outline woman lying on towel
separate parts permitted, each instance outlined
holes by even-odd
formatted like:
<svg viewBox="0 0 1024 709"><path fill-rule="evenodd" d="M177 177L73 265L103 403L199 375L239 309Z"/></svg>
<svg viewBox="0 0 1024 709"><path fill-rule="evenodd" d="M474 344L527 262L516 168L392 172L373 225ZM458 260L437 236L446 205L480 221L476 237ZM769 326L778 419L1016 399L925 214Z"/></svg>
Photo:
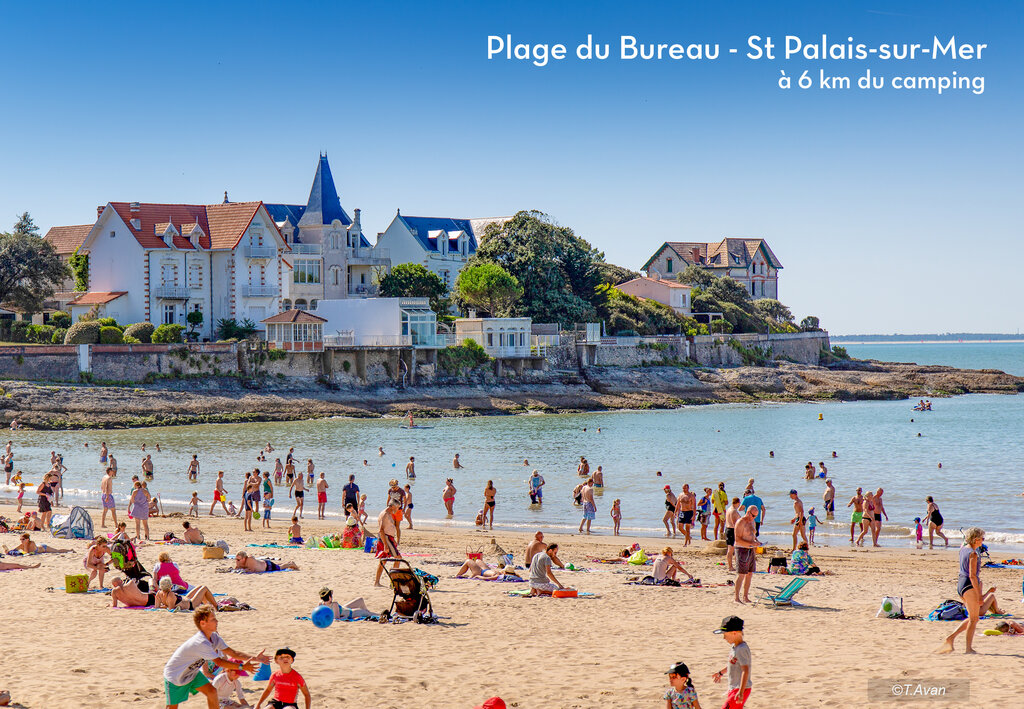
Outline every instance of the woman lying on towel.
<svg viewBox="0 0 1024 709"><path fill-rule="evenodd" d="M482 578L486 580L500 580L504 581L515 580L522 580L516 572L514 567L501 564L496 568L492 568L483 562L476 559L467 559L456 574L456 578Z"/></svg>
<svg viewBox="0 0 1024 709"><path fill-rule="evenodd" d="M362 597L360 597L348 602L343 605L333 601L333 593L331 589L324 587L320 589L319 595L321 604L332 608L336 619L345 620L353 620L371 617L376 617L376 615L368 610Z"/></svg>
<svg viewBox="0 0 1024 709"><path fill-rule="evenodd" d="M72 552L72 549L59 549L51 547L45 544L38 545L30 539L30 535L26 532L21 535L19 545L13 550L9 550L5 545L3 548L5 553L11 554L12 556L51 553L63 553Z"/></svg>
<svg viewBox="0 0 1024 709"><path fill-rule="evenodd" d="M236 561L235 570L243 571L246 573L262 573L278 571L286 569L295 570L299 568L294 562L283 562L279 563L269 560L258 559L249 555L243 551L238 551L235 557Z"/></svg>
<svg viewBox="0 0 1024 709"><path fill-rule="evenodd" d="M189 590L183 595L175 592L173 582L169 576L163 576L159 582L159 591L156 592L153 605L157 608L163 608L187 611L193 610L205 602L217 608L217 601L206 586L197 586Z"/></svg>

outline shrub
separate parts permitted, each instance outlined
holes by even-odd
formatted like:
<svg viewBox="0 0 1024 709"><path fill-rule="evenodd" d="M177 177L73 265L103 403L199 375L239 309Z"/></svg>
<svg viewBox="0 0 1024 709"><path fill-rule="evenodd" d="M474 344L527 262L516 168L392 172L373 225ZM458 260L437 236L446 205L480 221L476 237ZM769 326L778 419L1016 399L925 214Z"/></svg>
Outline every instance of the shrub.
<svg viewBox="0 0 1024 709"><path fill-rule="evenodd" d="M11 323L9 338L13 342L28 342L28 329L31 323L27 321L16 320Z"/></svg>
<svg viewBox="0 0 1024 709"><path fill-rule="evenodd" d="M151 340L154 343L170 344L183 342L183 336L184 326L180 324L164 324L159 326L154 330Z"/></svg>
<svg viewBox="0 0 1024 709"><path fill-rule="evenodd" d="M56 328L68 328L72 324L70 315L68 313L61 311L56 311L49 316L49 324L53 325Z"/></svg>
<svg viewBox="0 0 1024 709"><path fill-rule="evenodd" d="M99 342L101 325L96 321L86 321L73 324L67 331L64 342L66 344L94 344Z"/></svg>
<svg viewBox="0 0 1024 709"><path fill-rule="evenodd" d="M836 357L840 359L850 359L849 355L845 347L834 345L832 348L832 354Z"/></svg>
<svg viewBox="0 0 1024 709"><path fill-rule="evenodd" d="M130 335L123 335L122 340L123 344L140 344L141 342L139 339Z"/></svg>
<svg viewBox="0 0 1024 709"><path fill-rule="evenodd" d="M119 328L111 326L102 326L100 329L100 343L105 344L123 344L123 337L122 332Z"/></svg>
<svg viewBox="0 0 1024 709"><path fill-rule="evenodd" d="M152 322L141 322L127 326L124 331L124 336L130 336L137 339L140 343L151 343L155 327Z"/></svg>
<svg viewBox="0 0 1024 709"><path fill-rule="evenodd" d="M68 328L55 328L52 334L51 339L52 344L64 344Z"/></svg>
<svg viewBox="0 0 1024 709"><path fill-rule="evenodd" d="M53 325L38 325L32 324L28 326L27 337L28 341L43 344L49 344L52 340L53 334L56 329Z"/></svg>
<svg viewBox="0 0 1024 709"><path fill-rule="evenodd" d="M438 352L438 364L441 369L453 374L458 374L464 369L476 367L491 360L483 347L470 338L466 338L460 346L450 346Z"/></svg>

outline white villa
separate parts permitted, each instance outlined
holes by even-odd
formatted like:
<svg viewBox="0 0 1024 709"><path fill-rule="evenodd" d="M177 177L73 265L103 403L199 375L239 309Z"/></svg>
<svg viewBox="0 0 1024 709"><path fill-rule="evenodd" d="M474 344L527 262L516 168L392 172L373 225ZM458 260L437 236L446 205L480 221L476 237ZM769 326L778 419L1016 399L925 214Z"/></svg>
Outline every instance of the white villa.
<svg viewBox="0 0 1024 709"><path fill-rule="evenodd" d="M727 238L715 243L693 242L665 242L641 268L648 276L657 275L665 279L672 279L688 265L697 265L719 276L730 276L747 288L753 298L778 298L778 273L783 267L764 239Z"/></svg>
<svg viewBox="0 0 1024 709"><path fill-rule="evenodd" d="M330 346L409 346L421 348L438 348L447 346L447 336L437 334L437 319L426 298L372 298L362 299L348 298L333 300L320 300L312 313L325 321L323 325L324 343Z"/></svg>
<svg viewBox="0 0 1024 709"><path fill-rule="evenodd" d="M293 308L303 310L314 309L318 300L373 296L377 294L376 270L387 272L391 263L386 249L372 247L361 231L360 209L355 209L353 219L342 208L326 154L321 154L306 205L265 204L291 250L286 260L286 275L283 280L282 301L284 311Z"/></svg>
<svg viewBox="0 0 1024 709"><path fill-rule="evenodd" d="M504 223L511 217L469 219L442 217L418 217L401 215L400 209L385 232L378 234L377 248L387 249L392 265L407 263L421 264L439 276L449 288L453 287L458 274L470 256L475 253L480 239L489 223Z"/></svg>
<svg viewBox="0 0 1024 709"><path fill-rule="evenodd" d="M655 271L654 277L639 277L620 284L615 287L628 295L655 301L671 307L678 314L690 316L691 312L690 307L690 295L691 287L673 280L667 280L659 277Z"/></svg>
<svg viewBox="0 0 1024 709"><path fill-rule="evenodd" d="M203 324L196 329L200 337L212 339L217 320L223 318L250 319L258 324L269 315L279 312L284 261L281 255L289 248L262 202L251 202L202 205L111 202L97 208L98 219L88 228L53 227L45 236L63 256L77 248L89 257L89 289L70 303L72 319L94 307L100 317L113 317L121 324L148 321L158 325L176 323L187 326L186 314L193 311L203 312Z"/></svg>
<svg viewBox="0 0 1024 709"><path fill-rule="evenodd" d="M512 358L527 357L531 356L532 334L532 320L528 317L522 318L456 318L455 323L455 337L457 345L461 345L470 338L483 347L488 355L495 358Z"/></svg>

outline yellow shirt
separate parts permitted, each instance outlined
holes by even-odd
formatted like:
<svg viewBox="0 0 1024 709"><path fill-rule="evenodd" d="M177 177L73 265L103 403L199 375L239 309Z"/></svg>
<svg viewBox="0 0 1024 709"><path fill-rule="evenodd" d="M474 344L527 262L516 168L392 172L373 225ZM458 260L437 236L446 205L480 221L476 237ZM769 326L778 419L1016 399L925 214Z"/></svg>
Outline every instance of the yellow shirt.
<svg viewBox="0 0 1024 709"><path fill-rule="evenodd" d="M712 495L712 501L715 512L720 513L724 512L728 504L728 496L726 492L720 489L714 491Z"/></svg>

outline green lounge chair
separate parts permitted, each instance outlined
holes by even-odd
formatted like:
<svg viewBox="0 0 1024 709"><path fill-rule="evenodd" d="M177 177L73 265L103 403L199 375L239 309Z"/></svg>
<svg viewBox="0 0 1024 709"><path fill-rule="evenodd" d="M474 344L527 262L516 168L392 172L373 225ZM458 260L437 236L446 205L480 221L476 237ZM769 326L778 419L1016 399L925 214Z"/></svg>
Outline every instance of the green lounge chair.
<svg viewBox="0 0 1024 709"><path fill-rule="evenodd" d="M758 602L766 602L770 601L773 607L777 607L785 605L793 606L793 597L812 579L804 577L795 577L785 586L779 586L772 589L760 587L756 589L762 592L758 599Z"/></svg>

